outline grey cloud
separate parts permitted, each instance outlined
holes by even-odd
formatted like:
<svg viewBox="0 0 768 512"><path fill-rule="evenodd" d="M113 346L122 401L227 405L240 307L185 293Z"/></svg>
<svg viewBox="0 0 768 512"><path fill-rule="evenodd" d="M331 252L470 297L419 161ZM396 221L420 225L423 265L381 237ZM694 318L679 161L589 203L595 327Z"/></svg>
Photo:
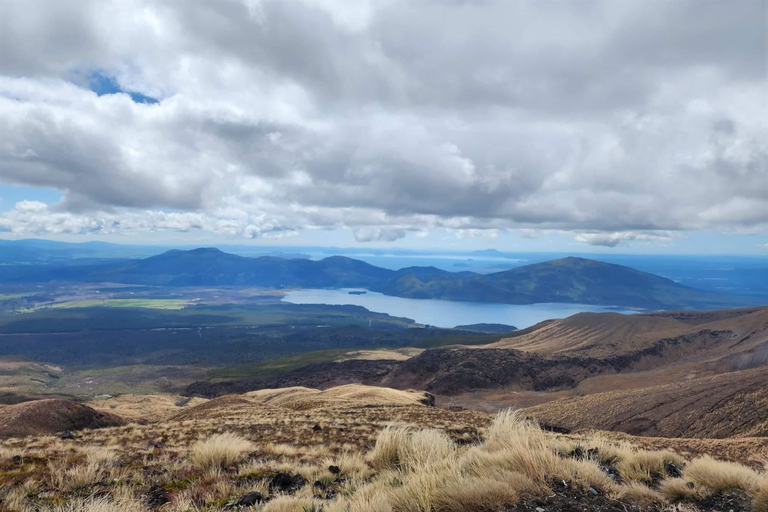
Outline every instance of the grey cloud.
<svg viewBox="0 0 768 512"><path fill-rule="evenodd" d="M66 192L62 202L34 215L12 211L0 216L14 227L42 225L47 214L67 226L102 226L99 220L127 214L132 223L105 223L111 229L139 229L143 215L146 229L214 229L238 236L291 233L303 227L351 227L359 240L395 240L411 231L441 227L471 232L477 229L569 230L583 243L608 245L660 239L655 233L683 230L758 232L768 229L768 135L764 1L723 2L718 0L539 2L358 2L353 10L347 2L219 1L159 2L133 0L76 4L5 2L0 9L0 182L55 188ZM85 90L83 76L96 69L112 74L124 88L162 99L158 105L136 105L125 95L98 96ZM191 217L164 219L164 210Z"/></svg>
<svg viewBox="0 0 768 512"><path fill-rule="evenodd" d="M355 239L359 242L381 241L392 242L404 238L408 231L404 229L380 228L362 228L354 231Z"/></svg>

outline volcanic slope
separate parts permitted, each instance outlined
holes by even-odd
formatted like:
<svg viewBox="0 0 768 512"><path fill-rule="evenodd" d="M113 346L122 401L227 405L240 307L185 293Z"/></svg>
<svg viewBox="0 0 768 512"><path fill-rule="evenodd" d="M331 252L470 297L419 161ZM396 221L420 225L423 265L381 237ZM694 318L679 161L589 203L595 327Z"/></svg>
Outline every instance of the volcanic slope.
<svg viewBox="0 0 768 512"><path fill-rule="evenodd" d="M526 409L526 413L545 423L571 429L594 429L617 430L636 435L666 437L728 438L739 437L768 437L768 366L747 370L727 373L680 382L637 389L593 394L553 401Z"/></svg>
<svg viewBox="0 0 768 512"><path fill-rule="evenodd" d="M657 347L661 350L668 349L671 357L690 356L699 360L717 358L730 361L735 369L768 363L768 306L730 310L699 312L676 312L628 315L613 313L580 313L564 319L544 322L494 343L480 348L508 348L545 355L564 355L582 357L604 358L632 354Z"/></svg>

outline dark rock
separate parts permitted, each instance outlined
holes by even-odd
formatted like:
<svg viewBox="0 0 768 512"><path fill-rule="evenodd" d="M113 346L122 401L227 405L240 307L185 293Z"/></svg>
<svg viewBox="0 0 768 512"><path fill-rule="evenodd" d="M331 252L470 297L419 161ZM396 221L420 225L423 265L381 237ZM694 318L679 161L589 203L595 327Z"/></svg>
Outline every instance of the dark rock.
<svg viewBox="0 0 768 512"><path fill-rule="evenodd" d="M153 508L157 508L170 502L169 496L166 490L161 487L157 486L153 486L148 490L146 497L148 507Z"/></svg>
<svg viewBox="0 0 768 512"><path fill-rule="evenodd" d="M322 430L322 428L319 424L315 424L312 428L313 431L318 431Z"/></svg>
<svg viewBox="0 0 768 512"><path fill-rule="evenodd" d="M424 405L434 407L436 398L432 393L425 392L425 397L418 401Z"/></svg>
<svg viewBox="0 0 768 512"><path fill-rule="evenodd" d="M18 455L14 456L13 455L12 459L11 459L13 463L19 463L22 461L22 457Z"/></svg>
<svg viewBox="0 0 768 512"><path fill-rule="evenodd" d="M341 472L340 468L339 467L334 465L330 465L328 468L328 471L333 474L336 475L340 474Z"/></svg>
<svg viewBox="0 0 768 512"><path fill-rule="evenodd" d="M68 430L66 430L61 434L60 438L63 440L71 440L75 438L72 432Z"/></svg>
<svg viewBox="0 0 768 512"><path fill-rule="evenodd" d="M254 491L245 494L237 501L235 505L239 507L250 507L258 504L263 501L263 497L261 493Z"/></svg>
<svg viewBox="0 0 768 512"><path fill-rule="evenodd" d="M692 482L687 482L686 484L689 489L693 489L695 488L695 484Z"/></svg>
<svg viewBox="0 0 768 512"><path fill-rule="evenodd" d="M269 484L269 489L272 491L278 491L288 493L294 492L306 484L306 479L299 475L293 475L281 472L273 476L273 477Z"/></svg>
<svg viewBox="0 0 768 512"><path fill-rule="evenodd" d="M673 463L664 460L664 468L666 472L670 477L675 478L679 478L683 476L682 471Z"/></svg>
<svg viewBox="0 0 768 512"><path fill-rule="evenodd" d="M571 430L570 429L553 425L543 424L539 424L541 429L546 431L561 434L570 434Z"/></svg>

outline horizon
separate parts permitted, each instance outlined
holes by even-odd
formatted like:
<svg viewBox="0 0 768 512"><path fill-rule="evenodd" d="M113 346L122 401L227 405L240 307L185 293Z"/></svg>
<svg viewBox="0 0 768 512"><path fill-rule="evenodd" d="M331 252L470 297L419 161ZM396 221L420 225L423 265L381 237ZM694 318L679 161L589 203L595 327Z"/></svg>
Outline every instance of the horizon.
<svg viewBox="0 0 768 512"><path fill-rule="evenodd" d="M5 242L47 242L77 245L96 243L119 247L152 248L161 249L165 252L175 250L189 251L200 249L216 249L226 253L230 250L247 249L255 254L287 251L318 250L325 254L344 256L364 254L367 249L373 255L385 256L389 252L393 255L401 254L406 255L410 254L423 256L444 254L471 255L491 251L504 255L549 255L561 258L573 257L589 259L590 255L596 258L605 257L639 257L680 258L703 257L750 258L768 261L768 255L762 252L752 253L717 252L699 253L687 252L643 252L618 250L614 249L602 251L588 250L551 250L537 249L523 250L515 248L506 249L490 244L478 248L472 247L410 247L392 244L380 245L318 245L277 243L268 245L257 243L246 243L250 240L236 239L210 243L194 243L190 242L174 243L169 241L153 242L108 241L101 239L69 239L30 237L26 238L5 238L0 235L0 243ZM334 254L334 250L341 251L345 254Z"/></svg>

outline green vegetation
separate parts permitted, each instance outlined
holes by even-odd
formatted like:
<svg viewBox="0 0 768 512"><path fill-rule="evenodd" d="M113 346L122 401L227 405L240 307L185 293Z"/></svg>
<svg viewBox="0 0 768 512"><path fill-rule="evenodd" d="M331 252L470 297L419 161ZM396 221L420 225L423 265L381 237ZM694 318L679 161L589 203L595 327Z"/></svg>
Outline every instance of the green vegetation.
<svg viewBox="0 0 768 512"><path fill-rule="evenodd" d="M10 294L0 294L0 301L6 300L10 300L28 297L32 294L30 293L14 293Z"/></svg>
<svg viewBox="0 0 768 512"><path fill-rule="evenodd" d="M343 348L318 351L311 351L261 362L250 363L214 369L208 372L208 379L212 381L220 381L261 378L274 376L309 365L336 361L354 349ZM432 348L456 345L482 345L497 342L503 336L496 334L469 334L465 333L449 334L443 334L445 330L437 330L441 335L410 340L407 345L393 346L369 346L367 350L399 348L403 346L410 346L418 348Z"/></svg>
<svg viewBox="0 0 768 512"><path fill-rule="evenodd" d="M235 380L249 378L258 378L274 376L312 364L332 362L349 352L349 349L332 349L330 350L316 351L303 353L259 363L251 363L215 369L208 372L208 378L214 381Z"/></svg>
<svg viewBox="0 0 768 512"><path fill-rule="evenodd" d="M154 302L166 306L174 304L173 299L127 299L120 307L104 307L101 302L97 307L57 307L37 309L24 315L14 315L0 316L0 333L28 333L69 332L93 330L154 329L162 328L177 329L216 326L361 326L379 328L402 328L412 324L410 320L372 312L357 306L298 305L290 304L252 305L196 305L180 309L140 306Z"/></svg>
<svg viewBox="0 0 768 512"><path fill-rule="evenodd" d="M79 300L62 302L53 304L47 307L58 309L86 308L103 306L103 307L126 308L141 308L171 310L179 310L189 305L189 301L182 299L106 299L102 300Z"/></svg>

